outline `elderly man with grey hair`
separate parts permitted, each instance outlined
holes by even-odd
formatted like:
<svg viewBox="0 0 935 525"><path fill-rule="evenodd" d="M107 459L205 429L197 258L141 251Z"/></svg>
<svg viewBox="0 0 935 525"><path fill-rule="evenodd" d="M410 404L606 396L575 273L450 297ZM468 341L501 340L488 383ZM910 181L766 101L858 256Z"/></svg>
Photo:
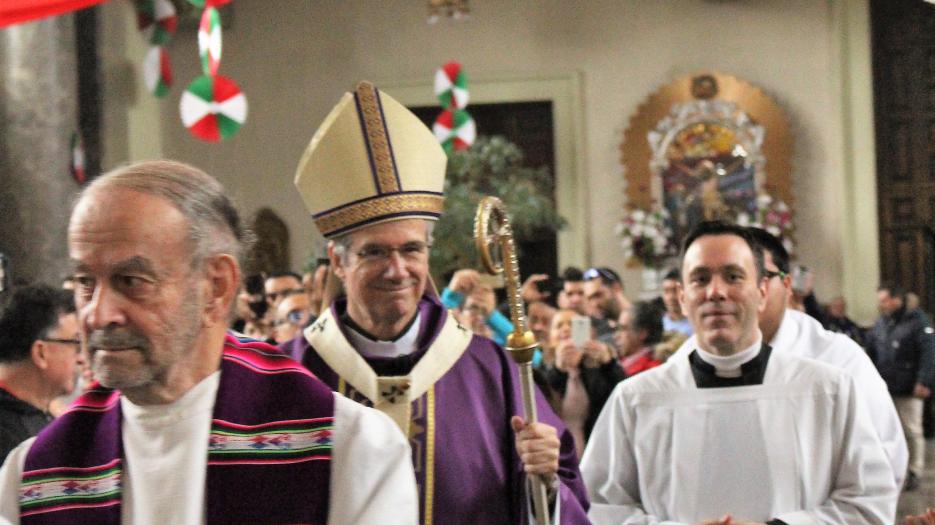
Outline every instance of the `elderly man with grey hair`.
<svg viewBox="0 0 935 525"><path fill-rule="evenodd" d="M88 347L94 373L100 383L73 403L70 410L39 434L13 451L0 471L0 523L387 523L414 523L418 511L408 446L387 417L337 396L295 362L265 344L240 338L226 331L239 284L246 236L235 210L216 180L189 165L157 160L124 167L98 178L83 191L74 207L68 229L68 245L77 285L75 291L81 338Z"/></svg>

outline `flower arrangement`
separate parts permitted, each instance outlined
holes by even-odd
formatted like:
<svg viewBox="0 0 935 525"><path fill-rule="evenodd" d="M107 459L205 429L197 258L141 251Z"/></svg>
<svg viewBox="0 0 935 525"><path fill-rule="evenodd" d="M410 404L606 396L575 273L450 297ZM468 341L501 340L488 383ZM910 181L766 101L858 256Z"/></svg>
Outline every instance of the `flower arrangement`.
<svg viewBox="0 0 935 525"><path fill-rule="evenodd" d="M637 260L645 266L650 267L656 267L667 257L675 255L676 251L669 213L663 207L659 207L649 212L640 209L635 209L629 212L615 228L615 232L621 239L621 246L627 260Z"/></svg>
<svg viewBox="0 0 935 525"><path fill-rule="evenodd" d="M774 198L766 193L762 193L757 197L756 204L757 208L754 213L740 212L737 216L737 223L742 226L752 226L762 228L779 239L789 254L793 254L794 243L793 239L794 231L794 225L792 221L792 210L782 200Z"/></svg>

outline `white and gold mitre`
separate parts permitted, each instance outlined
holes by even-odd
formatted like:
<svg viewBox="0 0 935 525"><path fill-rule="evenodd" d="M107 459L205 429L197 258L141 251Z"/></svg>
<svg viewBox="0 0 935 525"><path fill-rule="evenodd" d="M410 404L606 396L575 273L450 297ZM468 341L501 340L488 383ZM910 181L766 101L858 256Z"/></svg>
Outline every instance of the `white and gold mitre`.
<svg viewBox="0 0 935 525"><path fill-rule="evenodd" d="M412 112L368 82L360 82L353 93L346 93L326 118L312 138L300 161L295 178L295 184L321 233L328 239L375 223L412 218L437 220L443 209L443 189L447 157L434 135Z"/></svg>

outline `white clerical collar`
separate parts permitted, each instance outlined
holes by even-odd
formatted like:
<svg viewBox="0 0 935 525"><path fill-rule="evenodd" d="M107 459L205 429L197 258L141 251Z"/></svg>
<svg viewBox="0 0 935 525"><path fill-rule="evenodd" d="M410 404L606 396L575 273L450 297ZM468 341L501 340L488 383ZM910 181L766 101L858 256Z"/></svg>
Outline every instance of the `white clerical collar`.
<svg viewBox="0 0 935 525"><path fill-rule="evenodd" d="M125 419L133 421L147 428L157 428L171 424L177 421L183 420L213 409L220 380L220 370L217 370L203 379L174 402L168 404L146 405L136 405L125 396L120 397L122 415Z"/></svg>
<svg viewBox="0 0 935 525"><path fill-rule="evenodd" d="M729 356L720 356L707 352L699 347L698 354L701 359L711 365L715 368L715 373L718 377L733 378L742 376L741 366L755 358L759 354L762 344L762 336L759 330L755 341L751 346L740 352Z"/></svg>
<svg viewBox="0 0 935 525"><path fill-rule="evenodd" d="M421 312L417 312L417 315L406 332L394 341L378 341L371 339L348 324L344 324L351 344L361 355L372 357L394 357L402 355L407 355L416 351L420 325Z"/></svg>

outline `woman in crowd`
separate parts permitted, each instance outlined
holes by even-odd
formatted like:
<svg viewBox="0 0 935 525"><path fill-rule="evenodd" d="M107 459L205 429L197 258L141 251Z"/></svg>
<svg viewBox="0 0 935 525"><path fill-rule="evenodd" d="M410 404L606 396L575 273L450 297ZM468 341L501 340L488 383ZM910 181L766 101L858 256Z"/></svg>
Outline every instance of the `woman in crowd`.
<svg viewBox="0 0 935 525"><path fill-rule="evenodd" d="M579 315L574 311L565 309L557 312L553 318L546 353L546 362L554 357L554 365L546 367L546 379L557 397L557 411L575 438L577 452L580 457L589 434L604 404L616 384L625 377L617 361L614 347L595 340L592 328L591 338L579 346L572 340L572 322Z"/></svg>

